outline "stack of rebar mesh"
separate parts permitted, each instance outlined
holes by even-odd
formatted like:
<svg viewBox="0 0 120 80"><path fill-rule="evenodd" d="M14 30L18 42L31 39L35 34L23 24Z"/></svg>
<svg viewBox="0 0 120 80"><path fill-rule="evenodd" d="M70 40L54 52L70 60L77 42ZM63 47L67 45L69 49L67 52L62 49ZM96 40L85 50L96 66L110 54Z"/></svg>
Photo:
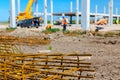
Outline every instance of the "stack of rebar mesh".
<svg viewBox="0 0 120 80"><path fill-rule="evenodd" d="M33 36L22 38L12 36L8 36L2 35L0 37L0 43L4 44L8 44L15 45L13 44L20 45L41 45L44 44L42 45L49 44L51 41L50 40L44 37L35 37Z"/></svg>
<svg viewBox="0 0 120 80"><path fill-rule="evenodd" d="M24 54L19 51L21 50L17 50L19 49L13 46L15 45L9 44L2 44L1 42L0 47L0 80L78 80L83 79L87 80L91 79L90 80L94 78L94 73L95 71L91 64L90 59L92 55L91 54L87 54L71 53L66 54L60 53L50 53L30 54ZM16 50L18 51L16 55ZM9 39L8 40L9 42Z"/></svg>

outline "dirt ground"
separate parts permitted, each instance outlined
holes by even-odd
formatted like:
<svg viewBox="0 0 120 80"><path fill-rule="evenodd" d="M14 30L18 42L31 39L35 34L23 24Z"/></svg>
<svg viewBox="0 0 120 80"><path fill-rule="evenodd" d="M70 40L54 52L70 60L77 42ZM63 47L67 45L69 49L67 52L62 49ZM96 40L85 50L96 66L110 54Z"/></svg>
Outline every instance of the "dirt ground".
<svg viewBox="0 0 120 80"><path fill-rule="evenodd" d="M51 47L52 52L60 52L65 53L65 54L74 52L83 53L89 53L93 54L91 60L96 71L95 75L95 79L93 80L120 80L120 37L109 37L91 36L87 35L73 36L66 36L61 32L51 34L47 35L44 34L38 31L33 31L25 29L19 29L12 32L8 32L0 31L0 34L4 34L9 35L23 37L27 35L28 36L46 36L51 38L52 42L48 45L30 46L21 46L22 50L22 52L27 53L37 53L41 50L47 50Z"/></svg>

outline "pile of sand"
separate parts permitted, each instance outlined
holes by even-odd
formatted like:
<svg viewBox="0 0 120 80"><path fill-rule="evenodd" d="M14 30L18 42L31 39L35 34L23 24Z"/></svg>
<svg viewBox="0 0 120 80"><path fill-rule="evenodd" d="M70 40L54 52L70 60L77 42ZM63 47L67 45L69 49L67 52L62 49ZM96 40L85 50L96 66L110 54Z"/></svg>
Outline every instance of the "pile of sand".
<svg viewBox="0 0 120 80"><path fill-rule="evenodd" d="M21 29L17 29L10 33L8 34L11 36L20 37L24 37L37 36L45 37L47 36L43 33L39 31L35 31L28 29L25 28Z"/></svg>

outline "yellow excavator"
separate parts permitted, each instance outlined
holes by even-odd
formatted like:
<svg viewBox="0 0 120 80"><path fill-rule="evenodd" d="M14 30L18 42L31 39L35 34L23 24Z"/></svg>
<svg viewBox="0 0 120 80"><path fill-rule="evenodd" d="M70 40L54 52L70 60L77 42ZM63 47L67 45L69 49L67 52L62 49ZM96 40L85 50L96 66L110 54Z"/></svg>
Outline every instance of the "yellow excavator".
<svg viewBox="0 0 120 80"><path fill-rule="evenodd" d="M20 12L18 16L16 17L17 19L17 26L20 26L21 28L26 27L31 28L29 27L34 27L38 28L39 24L40 25L39 21L40 23L39 19L41 18L37 17L34 17L32 14L32 8L31 8L35 0L29 0L29 1L26 8L24 12Z"/></svg>
<svg viewBox="0 0 120 80"><path fill-rule="evenodd" d="M29 0L28 4L24 12L20 12L18 16L17 17L17 21L28 19L29 19L33 18L32 13L32 8L31 10L32 5L34 2L34 0Z"/></svg>

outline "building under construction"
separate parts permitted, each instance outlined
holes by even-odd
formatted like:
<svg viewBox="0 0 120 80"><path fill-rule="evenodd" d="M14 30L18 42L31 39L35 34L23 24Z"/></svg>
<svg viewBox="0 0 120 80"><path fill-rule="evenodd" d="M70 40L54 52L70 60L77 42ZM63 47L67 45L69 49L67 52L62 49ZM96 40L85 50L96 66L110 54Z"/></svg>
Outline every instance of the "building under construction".
<svg viewBox="0 0 120 80"><path fill-rule="evenodd" d="M113 1L115 0L109 0L109 14L104 13L107 11L106 10L105 8L104 11L105 12L102 14L97 13L97 7L96 5L95 13L90 13L90 0L81 0L82 2L82 4L79 4L79 0L76 0L76 7L75 5L76 9L76 12L72 12L72 7L73 9L72 2L70 2L70 8L71 12L65 13L54 13L53 10L53 5L54 1L52 0L50 0L50 13L47 12L48 7L47 6L47 2L49 1L45 0L44 1L44 12L41 13L41 15L44 15L43 21L44 19L44 26L47 26L47 15L50 15L51 19L50 20L51 24L53 24L53 16L58 16L56 15L63 16L70 16L70 22L72 22L72 16L76 16L76 24L79 24L79 16L81 16L81 25L83 26L81 26L83 30L88 30L90 26L90 16L96 17L95 18L95 23L97 20L97 16L101 16L108 17L109 26L110 25L114 24L113 23L113 17L117 19L119 19L120 16L118 14L118 9L116 9L116 13L117 14L113 15ZM39 15L38 8L38 4L39 6L38 1L40 0L29 0L28 5L26 8L25 12L21 13L18 17L19 17L18 21L20 19L24 19L19 16L23 16L23 14L25 18L25 15L27 15L26 18L29 17L27 18L32 18L30 9L33 3L35 2L35 6L36 10L35 15L37 16ZM10 18L11 22L10 20L11 24L11 27L15 27L16 25L16 21L15 12L16 14L15 9L15 0L11 0L11 20ZM17 0L18 4L18 12L20 12L20 0ZM81 14L79 11L79 5L83 5L81 6L82 10L81 8Z"/></svg>

